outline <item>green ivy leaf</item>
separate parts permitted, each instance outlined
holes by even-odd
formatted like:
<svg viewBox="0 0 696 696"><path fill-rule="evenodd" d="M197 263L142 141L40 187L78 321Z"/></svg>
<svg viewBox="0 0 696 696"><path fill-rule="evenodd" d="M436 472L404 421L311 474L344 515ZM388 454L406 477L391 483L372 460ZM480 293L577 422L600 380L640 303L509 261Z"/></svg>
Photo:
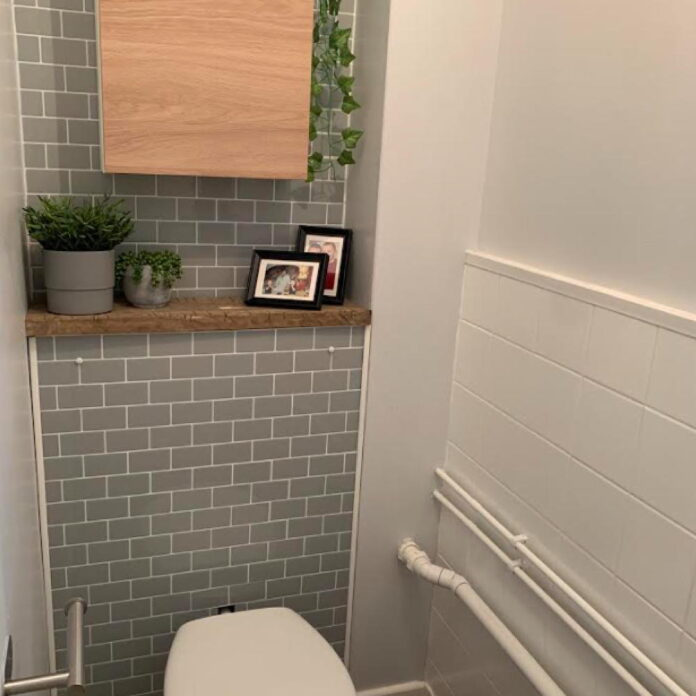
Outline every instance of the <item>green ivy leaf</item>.
<svg viewBox="0 0 696 696"><path fill-rule="evenodd" d="M314 165L319 166L321 165L324 159L324 155L319 152L313 152L309 157L309 162Z"/></svg>
<svg viewBox="0 0 696 696"><path fill-rule="evenodd" d="M313 82L311 89L312 96L317 97L321 96L323 89L322 85L318 82Z"/></svg>
<svg viewBox="0 0 696 696"><path fill-rule="evenodd" d="M349 43L352 31L350 28L345 29L341 29L336 25L329 38L329 44L330 48L335 49L342 53L348 51Z"/></svg>
<svg viewBox="0 0 696 696"><path fill-rule="evenodd" d="M337 161L340 165L345 166L355 164L355 159L354 161L353 153L349 150L343 150L339 156Z"/></svg>
<svg viewBox="0 0 696 696"><path fill-rule="evenodd" d="M347 128L342 131L343 141L346 149L351 150L355 148L360 140L364 133L362 130Z"/></svg>
<svg viewBox="0 0 696 696"><path fill-rule="evenodd" d="M339 89L343 92L344 95L349 96L354 85L355 79L354 77L345 75L340 75L336 78Z"/></svg>
<svg viewBox="0 0 696 696"><path fill-rule="evenodd" d="M342 66L347 67L355 60L356 56L347 48L341 52L340 61Z"/></svg>
<svg viewBox="0 0 696 696"><path fill-rule="evenodd" d="M342 104L342 111L346 114L350 114L355 110L361 108L361 105L356 101L352 95L345 95Z"/></svg>
<svg viewBox="0 0 696 696"><path fill-rule="evenodd" d="M315 102L311 105L310 110L311 115L316 118L320 117L323 112L321 105Z"/></svg>

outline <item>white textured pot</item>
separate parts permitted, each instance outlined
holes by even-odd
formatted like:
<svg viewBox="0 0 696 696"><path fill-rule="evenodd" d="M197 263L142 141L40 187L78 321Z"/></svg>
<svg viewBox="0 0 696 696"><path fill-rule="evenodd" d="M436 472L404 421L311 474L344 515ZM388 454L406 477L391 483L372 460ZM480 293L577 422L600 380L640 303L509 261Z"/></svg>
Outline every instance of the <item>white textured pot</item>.
<svg viewBox="0 0 696 696"><path fill-rule="evenodd" d="M170 302L172 289L161 284L152 286L152 268L147 265L142 268L142 276L139 282L135 282L133 268L128 268L123 279L123 288L125 296L128 302L139 308L148 309L157 309L165 306Z"/></svg>

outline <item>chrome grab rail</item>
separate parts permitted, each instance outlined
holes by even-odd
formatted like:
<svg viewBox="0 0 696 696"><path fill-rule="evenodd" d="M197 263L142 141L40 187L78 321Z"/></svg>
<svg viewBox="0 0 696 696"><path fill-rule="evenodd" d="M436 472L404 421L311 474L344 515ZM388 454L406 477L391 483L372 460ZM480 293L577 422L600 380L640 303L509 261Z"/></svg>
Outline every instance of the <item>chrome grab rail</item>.
<svg viewBox="0 0 696 696"><path fill-rule="evenodd" d="M12 680L12 649L11 638L8 648L7 662L5 668L5 680L4 685L0 685L0 695L9 696L66 687L68 696L83 696L86 692L84 670L84 643L83 639L84 617L88 606L86 600L79 598L75 598L68 601L65 607L65 612L68 618L67 627L67 671L21 679Z"/></svg>

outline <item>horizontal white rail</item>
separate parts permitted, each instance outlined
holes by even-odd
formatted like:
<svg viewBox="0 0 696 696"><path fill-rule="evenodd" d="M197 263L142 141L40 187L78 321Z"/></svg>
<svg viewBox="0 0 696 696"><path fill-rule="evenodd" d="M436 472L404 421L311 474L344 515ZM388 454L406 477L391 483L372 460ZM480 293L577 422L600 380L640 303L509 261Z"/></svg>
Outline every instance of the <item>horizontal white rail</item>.
<svg viewBox="0 0 696 696"><path fill-rule="evenodd" d="M489 524L564 595L588 616L628 654L674 696L691 696L586 600L532 551L527 547L528 537L514 533L505 526L443 469L437 468L436 475L458 495ZM439 491L435 491L434 497L491 549L495 548L494 553L555 613L623 680L640 696L653 696L648 690L537 583L521 568L519 560L511 559L467 516Z"/></svg>
<svg viewBox="0 0 696 696"><path fill-rule="evenodd" d="M449 569L433 564L427 554L411 539L406 539L399 545L398 558L413 573L433 584L449 589L466 605L485 627L542 696L567 696L525 647L476 592L464 577Z"/></svg>

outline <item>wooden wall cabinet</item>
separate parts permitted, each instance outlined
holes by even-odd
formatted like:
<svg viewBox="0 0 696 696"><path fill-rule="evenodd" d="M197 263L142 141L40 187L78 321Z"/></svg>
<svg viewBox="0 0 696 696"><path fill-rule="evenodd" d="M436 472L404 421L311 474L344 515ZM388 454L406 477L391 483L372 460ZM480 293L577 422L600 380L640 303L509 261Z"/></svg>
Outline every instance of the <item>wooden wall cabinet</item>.
<svg viewBox="0 0 696 696"><path fill-rule="evenodd" d="M205 176L304 179L307 162L313 13L313 0L99 0L99 31L102 114L103 167L106 172Z"/></svg>

